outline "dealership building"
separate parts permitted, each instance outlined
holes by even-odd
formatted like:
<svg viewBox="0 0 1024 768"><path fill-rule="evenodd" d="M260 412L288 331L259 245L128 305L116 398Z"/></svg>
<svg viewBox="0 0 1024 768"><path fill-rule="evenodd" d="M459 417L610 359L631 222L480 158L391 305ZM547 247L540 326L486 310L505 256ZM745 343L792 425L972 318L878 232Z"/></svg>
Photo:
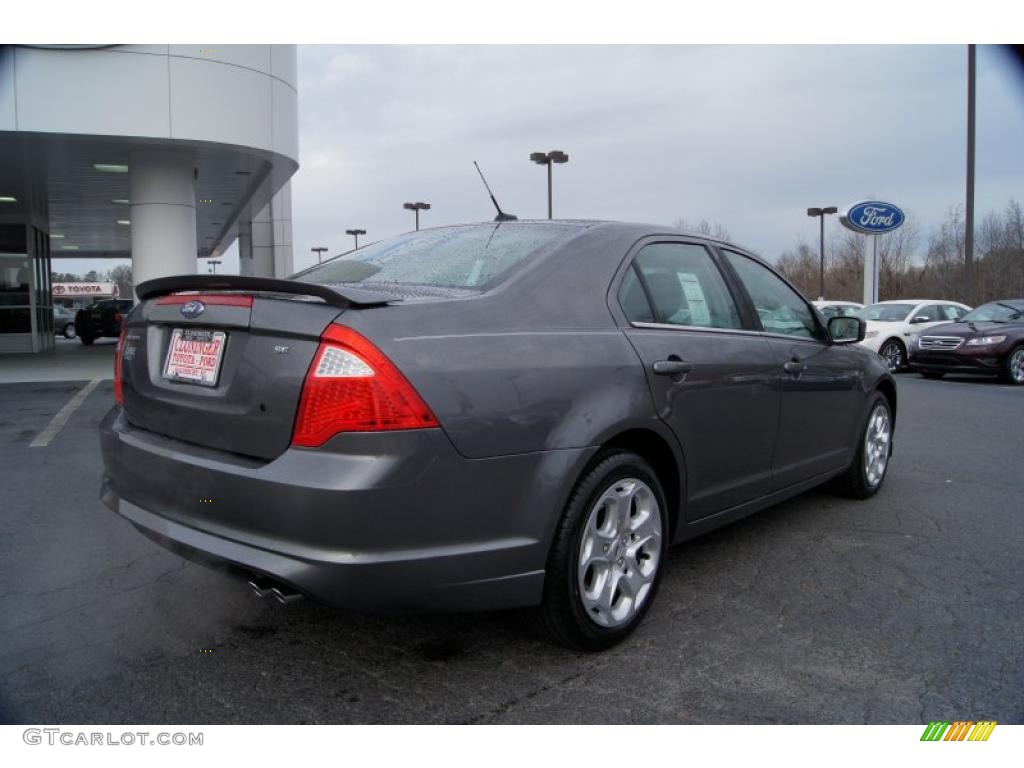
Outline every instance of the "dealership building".
<svg viewBox="0 0 1024 768"><path fill-rule="evenodd" d="M131 258L135 283L162 276L198 272L199 259L216 257L237 240L241 274L279 277L293 272L290 179L298 167L296 48L292 45L123 45L55 46L1 45L0 50L0 352L39 352L53 347L51 258Z"/></svg>

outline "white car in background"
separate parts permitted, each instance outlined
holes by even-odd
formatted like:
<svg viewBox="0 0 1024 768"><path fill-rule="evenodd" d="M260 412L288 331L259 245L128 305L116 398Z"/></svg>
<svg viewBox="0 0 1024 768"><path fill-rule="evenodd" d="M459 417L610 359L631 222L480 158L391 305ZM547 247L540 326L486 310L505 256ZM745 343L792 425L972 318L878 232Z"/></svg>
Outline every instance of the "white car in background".
<svg viewBox="0 0 1024 768"><path fill-rule="evenodd" d="M840 300L818 300L811 303L824 315L826 321L836 316L856 316L858 311L865 305L856 302Z"/></svg>
<svg viewBox="0 0 1024 768"><path fill-rule="evenodd" d="M856 315L866 321L866 332L864 340L859 343L878 353L886 362L891 372L900 370L908 364L908 351L920 332L935 325L955 321L970 311L970 307L957 302L937 300L902 299L881 302L869 305L860 310Z"/></svg>

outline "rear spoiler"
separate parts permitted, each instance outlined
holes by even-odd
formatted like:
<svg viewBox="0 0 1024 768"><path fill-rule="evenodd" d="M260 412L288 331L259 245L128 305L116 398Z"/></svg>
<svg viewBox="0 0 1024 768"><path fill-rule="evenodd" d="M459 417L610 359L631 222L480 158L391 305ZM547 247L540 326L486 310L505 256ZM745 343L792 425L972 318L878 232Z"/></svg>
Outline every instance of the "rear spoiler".
<svg viewBox="0 0 1024 768"><path fill-rule="evenodd" d="M232 275L179 275L145 281L136 286L135 290L140 301L180 292L199 291L238 291L280 293L316 297L333 306L341 308L353 308L379 306L402 298L370 290L303 282L294 280Z"/></svg>

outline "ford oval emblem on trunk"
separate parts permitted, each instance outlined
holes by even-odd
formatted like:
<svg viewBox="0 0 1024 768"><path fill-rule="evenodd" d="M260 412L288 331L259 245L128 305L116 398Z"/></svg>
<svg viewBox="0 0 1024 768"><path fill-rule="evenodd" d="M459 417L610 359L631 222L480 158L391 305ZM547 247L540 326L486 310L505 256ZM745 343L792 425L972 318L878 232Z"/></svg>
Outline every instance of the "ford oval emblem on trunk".
<svg viewBox="0 0 1024 768"><path fill-rule="evenodd" d="M180 313L183 317L191 319L197 317L205 311L205 305L200 301L196 300L192 300L181 306Z"/></svg>
<svg viewBox="0 0 1024 768"><path fill-rule="evenodd" d="M890 203L878 201L867 201L852 205L840 219L842 224L853 231L874 235L882 234L896 230L904 223L905 217L903 211L898 207Z"/></svg>

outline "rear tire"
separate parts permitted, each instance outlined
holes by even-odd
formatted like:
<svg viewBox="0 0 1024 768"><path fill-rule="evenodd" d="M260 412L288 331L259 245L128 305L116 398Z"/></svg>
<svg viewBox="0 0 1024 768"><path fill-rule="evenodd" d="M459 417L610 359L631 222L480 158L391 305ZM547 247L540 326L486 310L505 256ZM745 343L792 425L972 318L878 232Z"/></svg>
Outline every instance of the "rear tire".
<svg viewBox="0 0 1024 768"><path fill-rule="evenodd" d="M669 533L665 495L656 474L646 460L634 453L617 449L604 454L577 482L557 528L547 564L543 598L537 617L540 624L554 640L575 650L602 651L625 639L639 625L653 601L665 566Z"/></svg>
<svg viewBox="0 0 1024 768"><path fill-rule="evenodd" d="M927 379L937 380L942 378L945 374L945 372L919 371L921 376Z"/></svg>
<svg viewBox="0 0 1024 768"><path fill-rule="evenodd" d="M867 416L862 425L858 447L853 461L844 474L839 477L839 489L844 495L857 499L866 499L876 494L884 482L892 452L892 414L891 405L883 394L876 392L871 398Z"/></svg>
<svg viewBox="0 0 1024 768"><path fill-rule="evenodd" d="M74 339L76 336L76 332L75 327L73 323L67 323L63 329L62 334L65 339Z"/></svg>
<svg viewBox="0 0 1024 768"><path fill-rule="evenodd" d="M92 345L94 341L94 337L88 336L79 336L79 339L83 345L87 346Z"/></svg>

